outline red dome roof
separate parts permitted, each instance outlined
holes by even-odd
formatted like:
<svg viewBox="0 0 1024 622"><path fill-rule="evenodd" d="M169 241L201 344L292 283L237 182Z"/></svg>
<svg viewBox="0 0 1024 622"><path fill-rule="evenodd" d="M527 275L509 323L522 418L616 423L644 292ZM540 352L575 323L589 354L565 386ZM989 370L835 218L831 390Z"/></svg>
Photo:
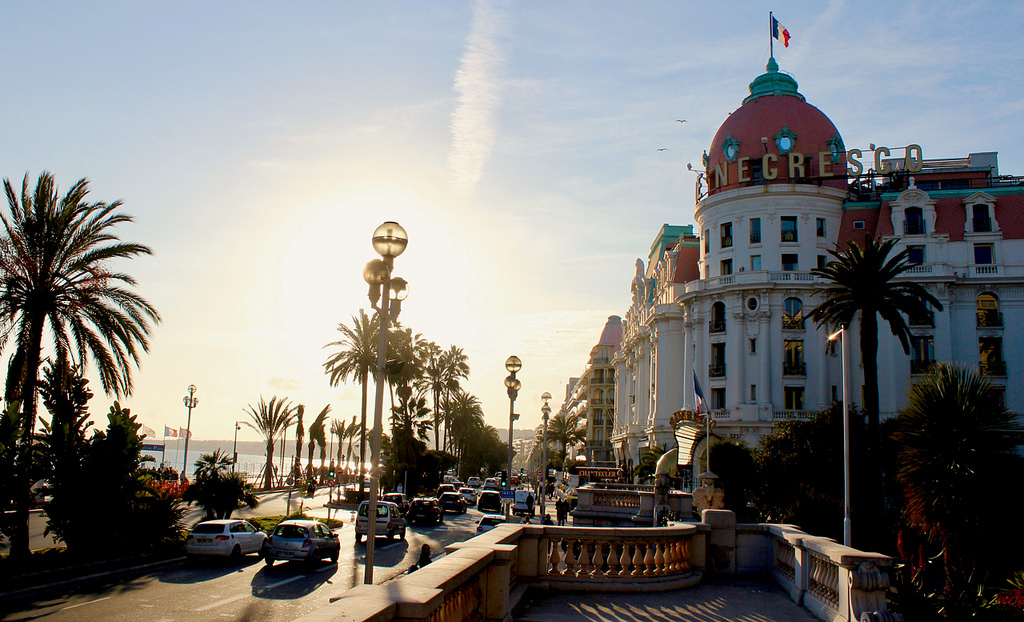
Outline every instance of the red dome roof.
<svg viewBox="0 0 1024 622"><path fill-rule="evenodd" d="M807 103L797 90L796 81L788 75L779 73L774 59L770 59L765 73L750 83L750 94L739 109L732 113L719 129L710 147L705 164L709 186L709 194L728 189L770 183L799 183L846 188L846 160L845 147L835 126L819 109Z"/></svg>

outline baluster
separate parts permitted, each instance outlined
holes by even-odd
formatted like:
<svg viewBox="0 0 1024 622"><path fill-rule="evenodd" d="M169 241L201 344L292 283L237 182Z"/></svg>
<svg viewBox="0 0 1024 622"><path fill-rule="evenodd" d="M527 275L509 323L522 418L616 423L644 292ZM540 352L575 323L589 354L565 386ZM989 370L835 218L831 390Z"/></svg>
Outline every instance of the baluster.
<svg viewBox="0 0 1024 622"><path fill-rule="evenodd" d="M629 543L624 541L622 544L622 551L619 562L620 562L620 570L619 575L622 576L630 574L629 570L631 562L631 557L629 553L630 545Z"/></svg>
<svg viewBox="0 0 1024 622"><path fill-rule="evenodd" d="M655 574L656 570L654 548L657 546L655 541L649 541L646 545L646 553L643 561L644 567L643 576L651 576Z"/></svg>
<svg viewBox="0 0 1024 622"><path fill-rule="evenodd" d="M632 563L633 568L631 574L633 576L638 576L643 575L643 569L644 557L641 552L641 544L637 542L633 544L634 552Z"/></svg>
<svg viewBox="0 0 1024 622"><path fill-rule="evenodd" d="M576 541L565 538L566 547L564 560L565 564L565 570L563 574L571 575L576 573L576 564L577 562L574 550Z"/></svg>
<svg viewBox="0 0 1024 622"><path fill-rule="evenodd" d="M586 541L580 542L580 554L578 568L576 575L580 577L586 577L590 575L592 570L590 559L591 559L590 549L591 547L591 543Z"/></svg>
<svg viewBox="0 0 1024 622"><path fill-rule="evenodd" d="M558 575L561 573L558 567L561 561L560 538L555 538L550 540L549 567L549 574Z"/></svg>
<svg viewBox="0 0 1024 622"><path fill-rule="evenodd" d="M659 575L667 574L665 550L667 546L667 542L655 542L656 552L654 562L655 566L654 570L654 574Z"/></svg>
<svg viewBox="0 0 1024 622"><path fill-rule="evenodd" d="M600 542L594 542L595 552L593 558L593 563L594 567L592 575L596 577L605 576L605 569L604 571L605 560L603 553L604 544Z"/></svg>
<svg viewBox="0 0 1024 622"><path fill-rule="evenodd" d="M620 574L621 570L617 548L618 544L615 542L610 542L609 547L608 562L609 568L606 576L614 577Z"/></svg>

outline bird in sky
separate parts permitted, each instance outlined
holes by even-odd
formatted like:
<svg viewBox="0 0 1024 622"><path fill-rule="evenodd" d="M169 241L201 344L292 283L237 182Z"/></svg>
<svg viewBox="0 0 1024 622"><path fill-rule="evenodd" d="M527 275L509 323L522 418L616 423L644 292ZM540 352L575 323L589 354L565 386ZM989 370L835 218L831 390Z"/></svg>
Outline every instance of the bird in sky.
<svg viewBox="0 0 1024 622"><path fill-rule="evenodd" d="M666 148L658 148L657 151L659 152L668 151L668 149Z"/></svg>
<svg viewBox="0 0 1024 622"><path fill-rule="evenodd" d="M688 122L686 120L678 119L677 118L676 122L680 123L684 123Z"/></svg>

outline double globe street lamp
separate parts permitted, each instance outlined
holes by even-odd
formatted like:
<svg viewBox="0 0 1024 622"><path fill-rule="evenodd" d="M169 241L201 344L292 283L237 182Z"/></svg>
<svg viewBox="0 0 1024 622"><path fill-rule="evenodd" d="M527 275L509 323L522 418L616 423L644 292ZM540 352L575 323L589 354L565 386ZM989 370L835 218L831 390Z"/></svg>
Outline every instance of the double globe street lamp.
<svg viewBox="0 0 1024 622"><path fill-rule="evenodd" d="M194 396L198 388L192 383L188 388L189 394L183 398L184 405L188 408L188 417L186 431L183 465L181 473L182 478L186 477L187 471L187 460L188 448L190 436L190 423L192 410L198 405L198 399Z"/></svg>
<svg viewBox="0 0 1024 622"><path fill-rule="evenodd" d="M363 278L369 286L368 294L372 307L378 311L379 336L377 356L376 383L373 430L372 434L370 491L367 521L368 527L365 563L364 584L373 584L374 551L379 483L380 450L382 431L382 417L389 325L392 318L392 302L395 316L400 311L401 301L406 297L408 286L404 279L392 277L394 258L402 254L406 248L408 240L407 232L397 223L390 221L382 224L374 232L372 238L373 248L382 258L369 261L363 271Z"/></svg>
<svg viewBox="0 0 1024 622"><path fill-rule="evenodd" d="M521 382L516 378L516 374L522 367L521 361L518 356L512 355L506 360L505 365L510 374L504 381L510 401L509 429L508 450L508 464L506 473L506 477L509 487L511 487L513 452L513 431L514 421L519 417L514 412L514 404L521 386Z"/></svg>
<svg viewBox="0 0 1024 622"><path fill-rule="evenodd" d="M547 488L547 434L549 417L551 412L551 408L548 403L552 397L549 392L545 392L540 396L544 403L541 409L543 420L543 432L542 461L540 482L541 516L545 514L545 504Z"/></svg>

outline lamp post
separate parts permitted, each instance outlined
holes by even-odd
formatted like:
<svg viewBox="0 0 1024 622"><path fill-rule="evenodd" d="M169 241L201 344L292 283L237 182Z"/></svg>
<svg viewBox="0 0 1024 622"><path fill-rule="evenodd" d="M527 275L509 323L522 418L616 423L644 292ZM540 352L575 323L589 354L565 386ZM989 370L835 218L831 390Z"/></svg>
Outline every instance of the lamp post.
<svg viewBox="0 0 1024 622"><path fill-rule="evenodd" d="M394 298L396 313L400 308L400 302L407 295L407 284L404 279L392 278L394 258L403 253L408 243L407 233L398 223L389 221L382 224L374 232L372 238L373 248L382 258L369 261L363 271L363 277L369 286L368 294L372 307L378 310L379 325L374 416L371 449L371 479L368 513L368 528L365 563L364 584L373 584L377 505L378 499L380 448L382 431L382 414L385 378L388 328L391 317L391 302Z"/></svg>
<svg viewBox="0 0 1024 622"><path fill-rule="evenodd" d="M510 374L504 381L510 401L509 428L508 453L508 463L506 475L509 487L511 486L513 451L513 430L514 422L517 416L514 412L514 405L518 392L521 387L521 383L516 377L516 373L521 369L522 365L521 361L517 356L513 355L506 360L505 365Z"/></svg>
<svg viewBox="0 0 1024 622"><path fill-rule="evenodd" d="M235 471L235 467L237 463L237 455L238 457L237 448L237 433L240 428L240 423L237 421L235 421L234 429L235 428L234 434L233 447L233 454L232 473L236 472Z"/></svg>
<svg viewBox="0 0 1024 622"><path fill-rule="evenodd" d="M547 469L547 433L549 417L551 412L551 408L548 403L552 397L549 392L545 392L540 396L544 403L541 409L543 420L543 435L542 458L542 472L540 480L541 488L540 494L541 504L541 517L545 514L546 487Z"/></svg>
<svg viewBox="0 0 1024 622"><path fill-rule="evenodd" d="M846 326L839 329L828 337L828 341L833 343L835 339L840 338L842 366L842 399L843 421L843 449L844 471L844 515L843 528L844 546L851 547L851 512L850 489L850 461L849 438L849 413L847 408L848 400L847 355L845 341Z"/></svg>
<svg viewBox="0 0 1024 622"><path fill-rule="evenodd" d="M188 388L189 395L184 397L183 401L188 410L188 416L185 443L183 464L182 473L182 477L187 477L187 460L188 446L190 438L190 421L193 408L197 407L199 399L193 396L198 389L193 383Z"/></svg>

